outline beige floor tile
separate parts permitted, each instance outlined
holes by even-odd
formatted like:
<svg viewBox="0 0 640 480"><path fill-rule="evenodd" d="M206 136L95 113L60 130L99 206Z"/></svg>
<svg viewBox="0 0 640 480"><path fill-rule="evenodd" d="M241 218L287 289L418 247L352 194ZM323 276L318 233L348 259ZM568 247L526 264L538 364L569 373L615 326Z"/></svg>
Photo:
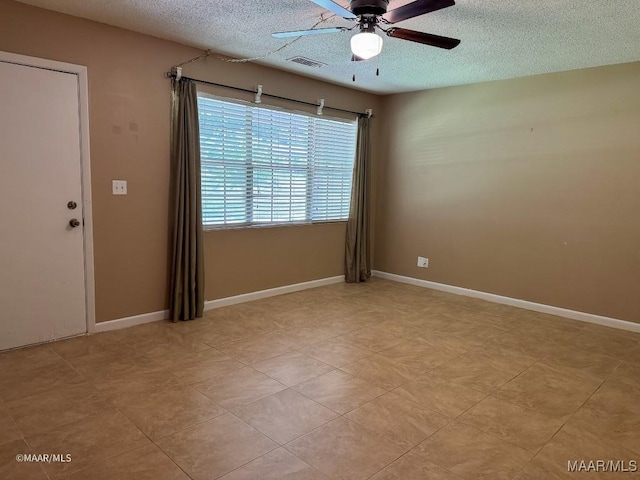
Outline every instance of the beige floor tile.
<svg viewBox="0 0 640 480"><path fill-rule="evenodd" d="M532 458L533 454L525 450L486 434L469 426L454 423L443 428L427 439L416 448L416 452L429 460L466 479L506 480L512 478Z"/></svg>
<svg viewBox="0 0 640 480"><path fill-rule="evenodd" d="M0 400L5 402L43 393L54 389L72 386L85 382L85 379L65 361L58 357L58 360L45 365L32 368L26 367L17 368L13 374L6 373L2 379L2 387L0 390Z"/></svg>
<svg viewBox="0 0 640 480"><path fill-rule="evenodd" d="M247 306L247 309L242 320L242 324L254 335L269 333L275 332L282 329L275 320L264 315L264 310L256 306L258 305L253 305L251 306ZM308 314L302 319L309 320L310 326L313 323ZM283 305L282 308L286 308Z"/></svg>
<svg viewBox="0 0 640 480"><path fill-rule="evenodd" d="M253 368L288 386L293 386L333 370L333 367L302 353L297 351L293 351L264 361L253 364Z"/></svg>
<svg viewBox="0 0 640 480"><path fill-rule="evenodd" d="M283 448L278 448L222 477L221 480L284 480L327 480L327 477Z"/></svg>
<svg viewBox="0 0 640 480"><path fill-rule="evenodd" d="M193 334L199 334L209 327L213 326L213 321L208 318L208 313L211 311L205 311L202 317L191 320L174 322L168 319L160 322L154 322L164 324L164 327L179 332Z"/></svg>
<svg viewBox="0 0 640 480"><path fill-rule="evenodd" d="M287 388L286 386L259 372L249 367L244 367L241 369L235 370L227 374L221 375L192 385L194 388L207 396L223 407L229 409L248 404L278 392Z"/></svg>
<svg viewBox="0 0 640 480"><path fill-rule="evenodd" d="M388 316L386 313L377 311L375 306L370 303L374 300L369 300L369 305L362 305L367 302L364 298L359 301L354 301L359 307L354 311L344 314L344 319L355 328L350 329L347 333L351 333L366 328L374 327L384 321Z"/></svg>
<svg viewBox="0 0 640 480"><path fill-rule="evenodd" d="M521 310L521 309L507 305L492 302L484 301L480 301L483 303L478 303L478 309L484 312L499 316L505 319L511 323L513 323L512 319L509 316L514 314Z"/></svg>
<svg viewBox="0 0 640 480"><path fill-rule="evenodd" d="M195 478L262 479L385 478L441 480L509 478L551 480L558 478L640 478L640 473L567 473L568 459L639 459L640 446L640 335L376 278L362 284L337 284L207 311L204 318L191 322L159 322L0 353L0 478L31 479L72 475L75 480L111 478L186 479L185 471ZM72 464L18 464L10 451L29 449L32 441L42 453L73 453ZM282 442L298 436L283 448L247 421ZM156 449L141 430L157 441L166 451Z"/></svg>
<svg viewBox="0 0 640 480"><path fill-rule="evenodd" d="M450 349L446 347L434 345L425 340L417 337L416 339L408 340L388 349L379 352L379 354L420 371L425 372L459 356L459 352Z"/></svg>
<svg viewBox="0 0 640 480"><path fill-rule="evenodd" d="M363 326L375 328L389 321L395 321L399 324L405 315L401 307L401 301L390 294L383 299L383 298L374 294L358 296L348 297L348 301L359 307L358 309L353 311L350 320L354 320L354 323L361 323Z"/></svg>
<svg viewBox="0 0 640 480"><path fill-rule="evenodd" d="M214 349L210 349L196 353L187 360L183 360L180 365L170 368L169 371L183 382L189 384L198 382L242 368L244 364Z"/></svg>
<svg viewBox="0 0 640 480"><path fill-rule="evenodd" d="M636 479L640 476L638 472L633 473L611 472L587 472L583 471L569 472L569 463L571 462L572 467L584 460L588 466L589 461L606 460L621 461L628 468L631 461L637 461L637 455L623 446L608 441L600 436L567 424L548 442L530 463L526 465L518 476L516 480L553 480L597 478L606 480L611 479Z"/></svg>
<svg viewBox="0 0 640 480"><path fill-rule="evenodd" d="M415 313L410 308L400 314L376 324L373 328L386 331L395 332L404 337L410 339L420 335L420 333L431 332L435 330L434 326L439 321L433 322L430 321L430 317Z"/></svg>
<svg viewBox="0 0 640 480"><path fill-rule="evenodd" d="M474 357L470 357L465 354L434 369L430 373L467 387L474 389L487 394L495 390L510 380L516 375L511 371L499 370L492 366L492 361Z"/></svg>
<svg viewBox="0 0 640 480"><path fill-rule="evenodd" d="M363 328L338 337L339 338L359 347L375 352L389 348L402 342L406 337L372 328Z"/></svg>
<svg viewBox="0 0 640 480"><path fill-rule="evenodd" d="M543 322L537 322L533 323L527 322L520 322L517 327L510 330L510 334L522 337L530 336L535 337L540 341L534 343L530 342L529 347L532 351L536 352L539 346L540 352L544 351L548 346L567 344L574 344L576 338L581 332L582 326L577 326L570 324L565 324L565 319L558 319L555 323Z"/></svg>
<svg viewBox="0 0 640 480"><path fill-rule="evenodd" d="M640 365L631 364L624 361L611 375L608 380L610 382L621 383L625 383L632 386L638 385L638 379L640 379Z"/></svg>
<svg viewBox="0 0 640 480"><path fill-rule="evenodd" d="M161 357L162 353L168 350L199 351L208 349L210 346L203 342L199 334L200 333L180 331L179 329L173 328L165 322L157 322L150 324L149 331L140 332L139 334L130 336L126 341L138 352L146 353L150 356Z"/></svg>
<svg viewBox="0 0 640 480"><path fill-rule="evenodd" d="M112 381L117 381L127 377L140 375L161 370L159 366L148 357L137 352L133 354L125 354L114 356L107 353L93 354L79 357L75 357L68 360L71 365L90 382L100 388L109 388Z"/></svg>
<svg viewBox="0 0 640 480"><path fill-rule="evenodd" d="M159 440L157 444L172 460L194 480L208 480L217 478L259 457L276 448L277 444L230 413L223 415L207 421Z"/></svg>
<svg viewBox="0 0 640 480"><path fill-rule="evenodd" d="M638 343L640 343L640 333L636 332L631 332L627 330L619 329L596 324L592 323L582 323L582 329L584 333L590 333L598 336L602 335L607 336L618 336L623 337L626 339L634 340Z"/></svg>
<svg viewBox="0 0 640 480"><path fill-rule="evenodd" d="M508 332L492 340L489 344L521 354L538 358L544 357L557 351L559 344L554 339L553 332L549 332L544 329L537 332L532 332L519 329L513 329Z"/></svg>
<svg viewBox="0 0 640 480"><path fill-rule="evenodd" d="M538 322L544 325L550 326L554 328L570 332L575 332L576 330L580 330L589 325L582 321L571 319L565 317L528 310L516 309L523 317L528 320L527 315L532 316Z"/></svg>
<svg viewBox="0 0 640 480"><path fill-rule="evenodd" d="M108 459L100 461L93 466L71 475L68 479L75 480L190 480L188 476L168 457L156 445L148 445Z"/></svg>
<svg viewBox="0 0 640 480"><path fill-rule="evenodd" d="M393 393L388 393L367 403L347 414L346 418L378 434L382 435L407 450L413 447L449 422L448 418L440 414L422 407L415 403Z"/></svg>
<svg viewBox="0 0 640 480"><path fill-rule="evenodd" d="M332 479L355 480L366 479L402 455L405 450L392 442L372 433L360 426L343 418L338 418L308 434L286 445L288 450Z"/></svg>
<svg viewBox="0 0 640 480"><path fill-rule="evenodd" d="M584 349L579 345L574 346L559 348L556 352L544 358L541 362L548 365L573 369L577 375L585 376L590 376L597 380L605 380L621 363L621 361L613 358L597 354L592 351Z"/></svg>
<svg viewBox="0 0 640 480"><path fill-rule="evenodd" d="M326 329L332 333L332 337L326 339L329 340L357 330L367 325L363 322L354 322L352 321L344 315L334 316L328 316L322 313L322 306L318 306L318 310L316 313L316 325Z"/></svg>
<svg viewBox="0 0 640 480"><path fill-rule="evenodd" d="M430 462L414 451L410 451L375 475L370 480L462 480L460 477L437 465Z"/></svg>
<svg viewBox="0 0 640 480"><path fill-rule="evenodd" d="M310 308L301 307L294 302L289 302L285 297L276 299L264 299L255 305L261 312L268 311L274 326L278 329L284 329L296 327L302 328L314 324L314 320L309 318L312 312Z"/></svg>
<svg viewBox="0 0 640 480"><path fill-rule="evenodd" d="M574 346L579 346L587 350L597 354L610 356L620 360L628 360L630 355L633 356L633 352L638 346L638 339L634 334L618 330L612 332L602 333L593 333L593 326L588 326L576 336L565 343Z"/></svg>
<svg viewBox="0 0 640 480"><path fill-rule="evenodd" d="M450 418L456 417L483 399L486 395L476 390L471 389L435 375L427 374L392 391L393 392L429 409L442 414Z"/></svg>
<svg viewBox="0 0 640 480"><path fill-rule="evenodd" d="M598 387L601 382L590 377L579 377L570 369L554 367L539 363L533 366L523 373L506 384L494 393L495 397L553 416L559 416L574 413L589 397Z"/></svg>
<svg viewBox="0 0 640 480"><path fill-rule="evenodd" d="M91 335L84 335L52 343L51 348L62 357L66 359L74 358L87 355L105 353L113 355L125 354L134 352L133 348L123 341L122 331L115 331L113 332L107 332Z"/></svg>
<svg viewBox="0 0 640 480"><path fill-rule="evenodd" d="M290 389L287 389L247 405L232 410L234 414L280 444L284 444L328 422L338 415L334 412Z"/></svg>
<svg viewBox="0 0 640 480"><path fill-rule="evenodd" d="M24 440L20 439L0 444L0 477L4 480L48 480L47 476L42 468L42 464L33 462L17 461L17 455L35 453L32 449L28 447Z"/></svg>
<svg viewBox="0 0 640 480"><path fill-rule="evenodd" d="M337 335L332 330L322 327L303 327L301 328L290 328L277 331L272 334L278 341L291 348L299 349L322 341Z"/></svg>
<svg viewBox="0 0 640 480"><path fill-rule="evenodd" d="M600 437L616 442L634 451L640 459L640 385L632 386L627 384L614 382L606 382L576 413L569 422L573 426L596 434Z"/></svg>
<svg viewBox="0 0 640 480"><path fill-rule="evenodd" d="M484 344L504 334L509 331L488 323L483 324L476 321L471 321L463 318L469 314L466 311L463 316L457 316L453 322L444 325L439 328L439 333L444 334L449 337L459 337L465 339L468 344L476 347Z"/></svg>
<svg viewBox="0 0 640 480"><path fill-rule="evenodd" d="M621 358L626 362L628 362L633 364L637 366L640 366L640 346L637 346L637 347L626 350L623 357Z"/></svg>
<svg viewBox="0 0 640 480"><path fill-rule="evenodd" d="M401 338L405 341L416 337L416 330L415 325L411 319L407 318L402 314L396 312L384 320L371 327L371 330L396 337Z"/></svg>
<svg viewBox="0 0 640 480"><path fill-rule="evenodd" d="M539 360L539 356L530 355L499 346L492 342L489 342L466 353L465 357L478 361L494 369L517 375L528 368Z"/></svg>
<svg viewBox="0 0 640 480"><path fill-rule="evenodd" d="M446 328L452 322L452 318L444 313L447 309L442 304L438 304L438 308L436 312L423 312L410 314L408 322L411 322L419 336L428 339L429 336L433 334L441 334L442 330Z"/></svg>
<svg viewBox="0 0 640 480"><path fill-rule="evenodd" d="M246 364L250 364L255 363L272 358L292 350L293 348L280 342L270 334L264 334L250 337L239 341L225 344L217 347L220 351Z"/></svg>
<svg viewBox="0 0 640 480"><path fill-rule="evenodd" d="M0 445L17 440L22 439L23 435L14 420L9 413L9 411L0 403Z"/></svg>
<svg viewBox="0 0 640 480"><path fill-rule="evenodd" d="M302 350L304 353L325 363L337 368L349 363L354 362L373 353L370 351L352 344L341 338L332 338L307 347Z"/></svg>
<svg viewBox="0 0 640 480"><path fill-rule="evenodd" d="M484 345L488 342L484 339L478 340L471 334L453 334L445 333L428 328L426 331L417 331L417 337L427 341L433 346L443 348L457 354L456 356L470 351L480 346Z"/></svg>
<svg viewBox="0 0 640 480"><path fill-rule="evenodd" d="M508 316L514 321L516 329L532 333L543 331L552 332L552 331L569 333L574 334L585 327L584 323L579 321L557 316L534 311L515 308Z"/></svg>
<svg viewBox="0 0 640 480"><path fill-rule="evenodd" d="M423 371L402 364L383 356L376 354L359 360L353 363L345 365L340 369L362 379L367 382L387 390L391 390L419 376Z"/></svg>
<svg viewBox="0 0 640 480"><path fill-rule="evenodd" d="M535 452L545 444L560 428L568 420L569 416L554 417L503 401L494 397L489 396L460 416L457 420L462 423L472 426L484 432L527 450Z"/></svg>
<svg viewBox="0 0 640 480"><path fill-rule="evenodd" d="M22 348L5 352L0 352L0 381L5 381L5 379L24 372L48 365L59 363L62 358L51 348L50 344Z"/></svg>
<svg viewBox="0 0 640 480"><path fill-rule="evenodd" d="M158 390L182 386L183 384L178 378L163 370L142 373L125 375L119 377L108 377L104 379L94 380L93 384L105 395L111 399L121 396L150 393Z"/></svg>
<svg viewBox="0 0 640 480"><path fill-rule="evenodd" d="M340 370L333 370L333 371L302 383L294 387L295 390L323 405L340 414L344 414L373 399L385 393L384 389L371 385L360 379Z"/></svg>
<svg viewBox="0 0 640 480"><path fill-rule="evenodd" d="M106 396L89 384L84 383L68 387L63 387L28 397L6 402L6 406L20 428L25 435L31 435L39 433L43 433L66 424L74 422L83 418L113 409L113 406Z"/></svg>
<svg viewBox="0 0 640 480"><path fill-rule="evenodd" d="M255 335L255 331L242 323L242 321L231 323L220 324L220 322L214 322L210 320L207 325L200 329L199 334L202 342L215 347L228 343L235 342Z"/></svg>
<svg viewBox="0 0 640 480"><path fill-rule="evenodd" d="M204 359L223 355L227 358L232 358L207 345L206 349L195 350L178 344L173 346L165 345L159 346L144 352L144 356L151 360L155 367L167 370L178 369L186 365L198 362Z"/></svg>
<svg viewBox="0 0 640 480"><path fill-rule="evenodd" d="M492 332L490 336L494 337L496 332L509 330L514 327L511 322L502 316L498 315L487 310L488 302L478 301L471 305L467 304L468 310L459 313L458 318L483 327L488 327L487 333Z"/></svg>
<svg viewBox="0 0 640 480"><path fill-rule="evenodd" d="M51 453L70 454L72 459L70 463L47 463L42 466L51 478L60 478L93 465L100 461L145 445L150 443L142 432L117 410L113 410L81 419L73 423L62 426L43 434L39 434L25 437L27 441L35 453Z"/></svg>
<svg viewBox="0 0 640 480"><path fill-rule="evenodd" d="M130 420L144 433L153 440L161 438L193 425L223 414L227 411L206 396L192 388L187 386L181 386L139 394L121 396L114 399L114 403L126 417Z"/></svg>

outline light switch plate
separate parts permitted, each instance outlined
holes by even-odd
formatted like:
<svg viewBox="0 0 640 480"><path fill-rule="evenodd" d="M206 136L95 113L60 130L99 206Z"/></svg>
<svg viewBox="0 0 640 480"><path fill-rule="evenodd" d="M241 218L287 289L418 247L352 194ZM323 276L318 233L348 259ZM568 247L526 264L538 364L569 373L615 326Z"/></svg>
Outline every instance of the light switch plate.
<svg viewBox="0 0 640 480"><path fill-rule="evenodd" d="M125 180L113 180L112 183L112 191L113 195L127 195L127 181Z"/></svg>

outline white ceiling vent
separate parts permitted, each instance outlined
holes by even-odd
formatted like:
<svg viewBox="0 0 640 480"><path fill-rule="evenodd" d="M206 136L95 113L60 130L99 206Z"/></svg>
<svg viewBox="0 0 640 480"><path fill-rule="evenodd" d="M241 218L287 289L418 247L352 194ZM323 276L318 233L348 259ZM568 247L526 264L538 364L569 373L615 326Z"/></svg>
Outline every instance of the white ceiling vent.
<svg viewBox="0 0 640 480"><path fill-rule="evenodd" d="M295 56L297 57L293 57L286 59L289 61L307 66L312 67L319 68L327 65L323 63L315 61L305 57L299 56Z"/></svg>

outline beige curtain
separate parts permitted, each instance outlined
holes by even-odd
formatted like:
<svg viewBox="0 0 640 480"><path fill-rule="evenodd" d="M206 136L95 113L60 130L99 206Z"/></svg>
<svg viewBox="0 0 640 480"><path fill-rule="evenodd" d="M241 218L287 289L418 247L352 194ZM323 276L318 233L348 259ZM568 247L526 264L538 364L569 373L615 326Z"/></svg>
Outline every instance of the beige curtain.
<svg viewBox="0 0 640 480"><path fill-rule="evenodd" d="M358 133L353 175L350 211L347 226L345 256L345 281L350 283L366 281L371 275L370 244L370 179L371 173L370 118L363 116L358 119Z"/></svg>
<svg viewBox="0 0 640 480"><path fill-rule="evenodd" d="M170 317L172 321L187 320L202 316L204 304L204 271L202 225L200 153L199 129L196 86L194 82L182 79L177 81L173 79L172 84L171 139L171 187L173 214L172 268L170 294Z"/></svg>

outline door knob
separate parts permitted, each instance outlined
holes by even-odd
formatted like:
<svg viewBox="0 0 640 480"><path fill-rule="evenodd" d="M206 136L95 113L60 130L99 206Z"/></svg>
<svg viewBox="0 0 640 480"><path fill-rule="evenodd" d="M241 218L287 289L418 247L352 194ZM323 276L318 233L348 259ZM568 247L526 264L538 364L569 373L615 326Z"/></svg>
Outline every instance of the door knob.
<svg viewBox="0 0 640 480"><path fill-rule="evenodd" d="M74 218L69 221L69 225L73 228L80 226L80 224L79 220Z"/></svg>

